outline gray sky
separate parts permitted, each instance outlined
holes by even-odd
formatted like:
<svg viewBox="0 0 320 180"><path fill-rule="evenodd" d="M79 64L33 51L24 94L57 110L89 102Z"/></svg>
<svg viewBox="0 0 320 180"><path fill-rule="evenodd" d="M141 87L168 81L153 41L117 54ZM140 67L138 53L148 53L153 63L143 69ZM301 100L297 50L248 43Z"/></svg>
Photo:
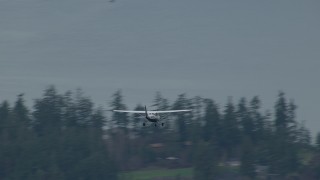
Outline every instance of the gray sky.
<svg viewBox="0 0 320 180"><path fill-rule="evenodd" d="M98 104L106 106L115 90L122 89L127 103L133 105L139 103L150 105L156 91L160 91L166 97L173 101L177 94L186 92L190 98L197 95L213 99L222 105L226 102L228 96L233 96L235 100L244 97L260 96L266 109L272 108L279 90L286 92L288 98L294 98L298 107L298 120L306 120L306 126L314 132L320 131L319 107L320 97L320 34L320 0L270 0L266 1L248 0L131 0L116 0L114 4L106 0L0 0L0 100L14 100L17 94L24 92L29 102L40 96L47 85L53 84L62 92L80 87Z"/></svg>

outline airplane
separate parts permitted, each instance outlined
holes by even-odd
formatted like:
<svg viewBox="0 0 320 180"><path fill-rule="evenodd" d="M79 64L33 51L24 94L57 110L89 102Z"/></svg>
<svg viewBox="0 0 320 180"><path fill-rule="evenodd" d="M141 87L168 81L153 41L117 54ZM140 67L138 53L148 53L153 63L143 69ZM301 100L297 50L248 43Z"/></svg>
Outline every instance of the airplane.
<svg viewBox="0 0 320 180"><path fill-rule="evenodd" d="M112 110L113 112L126 113L135 113L141 115L139 116L144 115L145 119L149 121L150 122L154 123L155 126L157 126L157 124L161 119L161 118L160 114L171 113L184 112L188 112L192 111L187 109L185 110L174 110L156 111L148 111L146 106L145 105L145 110L143 111L124 110ZM146 122L143 122L143 126L146 126ZM164 126L164 124L162 121L161 126Z"/></svg>

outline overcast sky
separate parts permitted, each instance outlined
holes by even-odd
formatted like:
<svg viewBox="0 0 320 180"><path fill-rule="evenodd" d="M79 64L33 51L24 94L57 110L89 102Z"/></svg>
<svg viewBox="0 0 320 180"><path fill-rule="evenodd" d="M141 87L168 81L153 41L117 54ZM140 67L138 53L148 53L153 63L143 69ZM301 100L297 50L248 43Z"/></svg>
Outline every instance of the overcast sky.
<svg viewBox="0 0 320 180"><path fill-rule="evenodd" d="M272 108L279 90L286 92L288 98L293 98L298 106L298 120L306 120L306 126L314 132L320 131L320 79L320 0L241 0L115 0L114 4L106 0L0 0L0 100L14 100L19 93L25 93L30 105L33 98L41 97L42 92L48 85L53 84L62 92L80 88L98 104L106 107L111 98L111 94L118 89L122 89L127 103L133 106L138 103L150 105L156 91L160 91L166 97L173 101L178 94L185 93L190 97L198 95L216 100L220 105L224 104L229 96L233 96L235 101L242 97L250 98L256 95L260 96L266 109Z"/></svg>

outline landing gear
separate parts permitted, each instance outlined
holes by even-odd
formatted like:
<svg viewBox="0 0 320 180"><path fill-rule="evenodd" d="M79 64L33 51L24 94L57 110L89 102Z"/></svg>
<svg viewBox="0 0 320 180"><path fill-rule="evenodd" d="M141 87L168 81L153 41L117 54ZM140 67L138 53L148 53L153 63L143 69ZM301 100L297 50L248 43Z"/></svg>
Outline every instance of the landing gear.
<svg viewBox="0 0 320 180"><path fill-rule="evenodd" d="M156 128L157 126L156 122L155 124L154 124Z"/></svg>
<svg viewBox="0 0 320 180"><path fill-rule="evenodd" d="M145 124L147 123L143 123L143 126L147 125Z"/></svg>
<svg viewBox="0 0 320 180"><path fill-rule="evenodd" d="M161 123L162 126L164 126L164 123Z"/></svg>

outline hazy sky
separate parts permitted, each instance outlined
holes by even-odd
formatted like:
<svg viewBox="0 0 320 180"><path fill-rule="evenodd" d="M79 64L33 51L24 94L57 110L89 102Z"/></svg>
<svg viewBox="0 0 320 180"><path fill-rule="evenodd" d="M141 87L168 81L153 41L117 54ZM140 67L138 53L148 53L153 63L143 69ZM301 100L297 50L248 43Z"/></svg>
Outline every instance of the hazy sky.
<svg viewBox="0 0 320 180"><path fill-rule="evenodd" d="M312 0L198 0L116 0L113 4L106 0L0 0L0 101L7 100L13 101L17 94L24 92L29 103L35 98L40 97L46 86L53 84L62 92L80 87L98 104L105 106L111 98L111 94L118 89L122 89L127 103L133 105L139 103L150 105L156 91L160 91L166 97L173 101L178 94L186 92L191 97L198 95L216 100L222 106L230 95L236 101L241 97L261 96L266 110L272 108L279 90L286 92L288 98L293 98L298 106L298 120L306 120L306 126L314 132L320 131L320 94L320 0Z"/></svg>

